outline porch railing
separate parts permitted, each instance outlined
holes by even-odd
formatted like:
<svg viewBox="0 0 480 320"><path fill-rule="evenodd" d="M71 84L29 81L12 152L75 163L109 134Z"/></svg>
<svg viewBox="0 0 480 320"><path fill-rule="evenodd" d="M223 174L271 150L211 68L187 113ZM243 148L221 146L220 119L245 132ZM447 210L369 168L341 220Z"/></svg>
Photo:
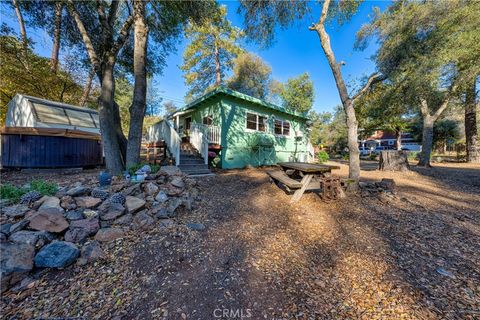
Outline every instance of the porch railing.
<svg viewBox="0 0 480 320"><path fill-rule="evenodd" d="M200 124L196 123L191 123L191 129L194 125L199 130L205 135L208 142L208 143L213 144L220 144L221 139L221 135L220 128L219 126Z"/></svg>
<svg viewBox="0 0 480 320"><path fill-rule="evenodd" d="M150 127L149 128L147 134L147 139L149 142L153 142L157 141L164 140L170 153L175 159L175 164L179 165L180 158L180 154L181 138L171 125L167 121L163 120L162 121Z"/></svg>
<svg viewBox="0 0 480 320"><path fill-rule="evenodd" d="M190 136L190 143L196 148L203 158L205 164L208 164L208 148L209 142L207 136L202 129L202 125L199 125L195 123L192 123L190 127L189 138Z"/></svg>

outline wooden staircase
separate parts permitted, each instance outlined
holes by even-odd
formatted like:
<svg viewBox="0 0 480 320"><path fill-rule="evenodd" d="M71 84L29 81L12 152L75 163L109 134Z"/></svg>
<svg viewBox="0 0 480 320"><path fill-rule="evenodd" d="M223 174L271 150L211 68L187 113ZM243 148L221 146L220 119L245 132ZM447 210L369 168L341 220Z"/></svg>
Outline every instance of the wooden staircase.
<svg viewBox="0 0 480 320"><path fill-rule="evenodd" d="M180 159L178 167L180 168L182 172L191 176L200 176L213 175L213 173L209 170L208 166L203 159L199 153L191 143L187 142L182 142L180 149Z"/></svg>

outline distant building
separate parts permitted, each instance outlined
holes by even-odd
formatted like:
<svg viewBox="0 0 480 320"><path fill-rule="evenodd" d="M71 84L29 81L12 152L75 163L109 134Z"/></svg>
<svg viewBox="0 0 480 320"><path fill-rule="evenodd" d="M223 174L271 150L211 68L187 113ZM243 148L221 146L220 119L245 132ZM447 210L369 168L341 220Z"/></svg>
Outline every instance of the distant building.
<svg viewBox="0 0 480 320"><path fill-rule="evenodd" d="M365 148L373 150L377 147L391 147L396 149L397 145L396 136L394 132L387 131L381 130L376 130L373 134L359 141L359 146ZM411 133L406 132L401 134L401 144L403 148L413 151L421 151L421 143L414 139Z"/></svg>

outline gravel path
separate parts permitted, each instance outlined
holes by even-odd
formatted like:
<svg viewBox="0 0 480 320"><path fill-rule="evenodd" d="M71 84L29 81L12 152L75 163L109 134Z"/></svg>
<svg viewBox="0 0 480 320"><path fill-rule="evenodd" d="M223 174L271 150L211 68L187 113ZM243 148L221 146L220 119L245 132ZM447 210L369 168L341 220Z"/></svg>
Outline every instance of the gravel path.
<svg viewBox="0 0 480 320"><path fill-rule="evenodd" d="M272 184L262 169L220 172L216 177L201 179L202 199L193 212L181 212L174 227L156 229L143 235L133 234L105 249L109 254L107 261L84 267L76 266L42 275L32 288L17 294L10 293L2 297L1 309L6 318L67 317L136 319L265 319L479 319L480 312L480 166L444 165L427 170L416 169L408 174L362 171L362 179L377 181L384 177L394 178L398 188L396 196L350 197L341 201L324 203L314 194L307 194L296 206L289 203L289 196ZM207 228L203 231L191 231L183 225L188 222L202 222ZM337 174L345 177L348 169L343 164Z"/></svg>

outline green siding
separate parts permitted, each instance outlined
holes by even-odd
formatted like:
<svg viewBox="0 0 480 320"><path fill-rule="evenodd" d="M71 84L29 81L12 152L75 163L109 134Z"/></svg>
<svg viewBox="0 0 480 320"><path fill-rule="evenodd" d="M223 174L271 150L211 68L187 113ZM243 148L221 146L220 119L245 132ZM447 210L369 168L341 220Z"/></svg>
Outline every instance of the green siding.
<svg viewBox="0 0 480 320"><path fill-rule="evenodd" d="M307 152L307 133L304 128L306 119L268 108L258 104L228 96L218 96L213 99L204 101L190 113L180 117L180 123L183 123L185 117L192 116L193 122L201 123L204 116L211 115L213 119L213 124L221 127L222 168L243 168L248 165L254 166L265 165L270 165L280 162L288 161L294 154L298 157ZM246 128L246 112L254 113L267 117L267 126L265 132L254 131ZM290 125L290 132L289 136L274 135L274 118L289 121ZM274 147L257 147L257 140L274 140ZM302 132L303 138L295 138L295 132Z"/></svg>

